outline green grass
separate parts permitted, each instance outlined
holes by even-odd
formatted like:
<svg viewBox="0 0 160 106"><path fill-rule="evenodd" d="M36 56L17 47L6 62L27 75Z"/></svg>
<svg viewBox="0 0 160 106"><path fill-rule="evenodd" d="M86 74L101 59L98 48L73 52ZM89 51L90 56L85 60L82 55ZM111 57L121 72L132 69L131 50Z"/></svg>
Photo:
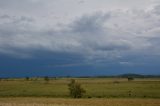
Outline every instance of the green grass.
<svg viewBox="0 0 160 106"><path fill-rule="evenodd" d="M127 79L106 78L76 78L76 81L80 83L85 90L86 88L86 93L83 98L93 97L91 98L160 98L160 79L136 79L133 81L129 81L128 83ZM0 97L53 97L57 98L58 97L63 98L67 98L69 97L69 93L67 84L69 83L69 79L65 78L60 78L58 79L51 79L47 84L43 79L39 79L30 81L26 81L23 79L17 79L5 81L6 80L0 81Z"/></svg>

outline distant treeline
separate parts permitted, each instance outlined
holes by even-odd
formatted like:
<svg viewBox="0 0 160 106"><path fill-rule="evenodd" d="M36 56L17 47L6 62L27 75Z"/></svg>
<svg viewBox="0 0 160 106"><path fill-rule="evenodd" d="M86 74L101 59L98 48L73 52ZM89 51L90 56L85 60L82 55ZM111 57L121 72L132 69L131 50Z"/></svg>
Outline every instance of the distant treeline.
<svg viewBox="0 0 160 106"><path fill-rule="evenodd" d="M44 79L49 78L55 79L60 78L160 78L160 75L148 75L134 74L123 74L119 75L107 75L101 76L103 75L95 76L60 76L56 77L48 76L44 76L30 77L26 76L28 77L18 77L15 79L22 79L23 78L27 79L34 78L32 79L46 78ZM5 79L14 79L16 78L7 77L3 78L5 77L1 78L0 76L0 80Z"/></svg>
<svg viewBox="0 0 160 106"><path fill-rule="evenodd" d="M131 78L129 77L136 78L160 78L160 75L148 75L134 74L121 74L121 75L107 76L97 76L97 78Z"/></svg>

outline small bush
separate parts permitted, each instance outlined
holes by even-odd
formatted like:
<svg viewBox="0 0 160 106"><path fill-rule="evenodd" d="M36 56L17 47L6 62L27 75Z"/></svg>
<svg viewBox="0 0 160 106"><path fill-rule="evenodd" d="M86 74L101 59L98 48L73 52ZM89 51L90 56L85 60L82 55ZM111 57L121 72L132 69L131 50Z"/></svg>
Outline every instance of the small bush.
<svg viewBox="0 0 160 106"><path fill-rule="evenodd" d="M121 82L118 81L114 81L113 83L117 84Z"/></svg>
<svg viewBox="0 0 160 106"><path fill-rule="evenodd" d="M128 91L129 98L130 96L131 98L132 92L133 91Z"/></svg>
<svg viewBox="0 0 160 106"><path fill-rule="evenodd" d="M133 81L135 79L132 77L128 77L128 81Z"/></svg>
<svg viewBox="0 0 160 106"><path fill-rule="evenodd" d="M47 76L45 76L44 79L46 82L49 82L49 77Z"/></svg>
<svg viewBox="0 0 160 106"><path fill-rule="evenodd" d="M29 81L30 78L28 77L24 78L27 80L25 81Z"/></svg>
<svg viewBox="0 0 160 106"><path fill-rule="evenodd" d="M68 85L69 86L70 96L73 98L81 98L86 91L80 86L82 85L78 83L77 84L73 78Z"/></svg>
<svg viewBox="0 0 160 106"><path fill-rule="evenodd" d="M88 98L93 98L90 96L88 96Z"/></svg>

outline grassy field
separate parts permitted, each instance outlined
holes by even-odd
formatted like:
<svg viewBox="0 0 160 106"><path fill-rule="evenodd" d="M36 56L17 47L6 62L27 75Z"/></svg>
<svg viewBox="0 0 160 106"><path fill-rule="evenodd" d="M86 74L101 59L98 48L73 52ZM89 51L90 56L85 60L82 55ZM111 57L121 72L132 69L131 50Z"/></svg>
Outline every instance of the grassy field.
<svg viewBox="0 0 160 106"><path fill-rule="evenodd" d="M82 87L86 90L86 95L85 93L84 98L155 98L159 99L160 97L160 79L136 79L133 81L127 81L127 79L117 78L76 78L77 82L81 83ZM64 78L52 79L48 82L45 82L42 78L40 79L34 79L27 81L25 79L21 79L1 80L0 83L0 97L40 97L69 98L69 93L67 84L69 83L70 79Z"/></svg>
<svg viewBox="0 0 160 106"><path fill-rule="evenodd" d="M50 98L0 98L0 106L160 106L160 102L159 99L112 99L97 98L91 99L70 99Z"/></svg>

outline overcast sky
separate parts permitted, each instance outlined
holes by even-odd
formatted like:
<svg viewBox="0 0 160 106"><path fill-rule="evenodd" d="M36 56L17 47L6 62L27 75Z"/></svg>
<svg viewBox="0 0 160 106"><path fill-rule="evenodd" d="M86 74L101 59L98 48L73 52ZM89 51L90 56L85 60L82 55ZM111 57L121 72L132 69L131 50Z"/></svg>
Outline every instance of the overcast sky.
<svg viewBox="0 0 160 106"><path fill-rule="evenodd" d="M103 75L127 73L154 74L160 74L160 7L160 0L0 0L0 76L19 76L30 75L34 76L53 75L60 75L64 76L71 75Z"/></svg>

